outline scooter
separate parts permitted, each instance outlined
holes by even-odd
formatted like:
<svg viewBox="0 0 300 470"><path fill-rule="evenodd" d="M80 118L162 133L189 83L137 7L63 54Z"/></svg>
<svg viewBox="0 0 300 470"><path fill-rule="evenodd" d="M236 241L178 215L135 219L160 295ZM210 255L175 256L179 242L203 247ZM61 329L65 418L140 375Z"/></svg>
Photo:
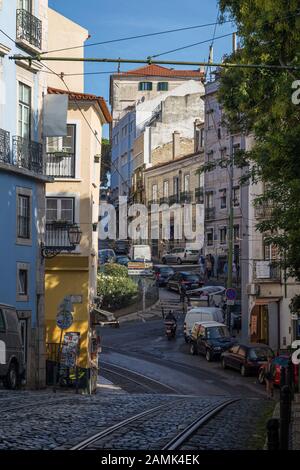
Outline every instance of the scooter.
<svg viewBox="0 0 300 470"><path fill-rule="evenodd" d="M165 321L165 333L168 339L169 340L170 340L176 336L176 330L177 326L175 322L173 321Z"/></svg>

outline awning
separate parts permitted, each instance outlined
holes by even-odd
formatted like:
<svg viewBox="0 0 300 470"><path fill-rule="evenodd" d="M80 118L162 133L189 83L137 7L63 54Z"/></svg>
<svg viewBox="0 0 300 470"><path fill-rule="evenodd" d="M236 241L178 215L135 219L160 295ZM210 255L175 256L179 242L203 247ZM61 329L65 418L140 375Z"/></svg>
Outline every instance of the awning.
<svg viewBox="0 0 300 470"><path fill-rule="evenodd" d="M256 305L267 305L271 303L275 303L280 301L281 299L281 297L270 297L268 298L262 298L256 299L255 304Z"/></svg>

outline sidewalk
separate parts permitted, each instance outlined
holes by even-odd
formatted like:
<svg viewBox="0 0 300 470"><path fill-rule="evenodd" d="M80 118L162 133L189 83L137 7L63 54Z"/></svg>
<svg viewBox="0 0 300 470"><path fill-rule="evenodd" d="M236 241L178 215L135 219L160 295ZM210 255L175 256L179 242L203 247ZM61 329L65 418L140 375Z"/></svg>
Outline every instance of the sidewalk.
<svg viewBox="0 0 300 470"><path fill-rule="evenodd" d="M298 393L299 394L295 394L295 398L293 403L292 404L292 450L300 450L300 394Z"/></svg>

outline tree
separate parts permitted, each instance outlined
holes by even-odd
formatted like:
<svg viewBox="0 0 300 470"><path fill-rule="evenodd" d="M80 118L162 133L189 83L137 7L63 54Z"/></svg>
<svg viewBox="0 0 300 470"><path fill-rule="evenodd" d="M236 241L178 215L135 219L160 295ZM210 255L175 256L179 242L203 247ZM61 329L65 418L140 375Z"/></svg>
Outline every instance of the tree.
<svg viewBox="0 0 300 470"><path fill-rule="evenodd" d="M110 173L111 167L111 145L109 140L104 138L102 140L102 145L101 166L101 173L100 177L101 183L101 187L106 187L108 183L108 174Z"/></svg>
<svg viewBox="0 0 300 470"><path fill-rule="evenodd" d="M273 208L270 218L257 225L258 230L268 235L267 239L278 246L282 254L283 263L291 274L300 280L300 105L292 104L293 84L298 77L295 72L288 70L278 70L229 68L221 70L220 79L219 101L223 104L226 115L226 124L232 132L243 132L247 134L253 134L255 138L253 148L248 152L244 152L239 155L239 164L248 170L248 178L254 181L261 180L267 185L264 194L257 200L257 204L267 203ZM236 23L241 46L237 52L228 57L227 62L250 64L291 65L300 66L300 15L299 0L218 0L223 17L229 15Z"/></svg>

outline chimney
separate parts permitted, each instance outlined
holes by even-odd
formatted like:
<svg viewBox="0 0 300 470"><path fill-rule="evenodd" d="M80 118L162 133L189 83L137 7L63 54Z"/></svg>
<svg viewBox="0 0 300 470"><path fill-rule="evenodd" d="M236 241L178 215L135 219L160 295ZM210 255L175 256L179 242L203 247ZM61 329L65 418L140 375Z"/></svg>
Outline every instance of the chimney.
<svg viewBox="0 0 300 470"><path fill-rule="evenodd" d="M180 156L180 134L178 131L174 131L173 136L173 160L174 160Z"/></svg>

